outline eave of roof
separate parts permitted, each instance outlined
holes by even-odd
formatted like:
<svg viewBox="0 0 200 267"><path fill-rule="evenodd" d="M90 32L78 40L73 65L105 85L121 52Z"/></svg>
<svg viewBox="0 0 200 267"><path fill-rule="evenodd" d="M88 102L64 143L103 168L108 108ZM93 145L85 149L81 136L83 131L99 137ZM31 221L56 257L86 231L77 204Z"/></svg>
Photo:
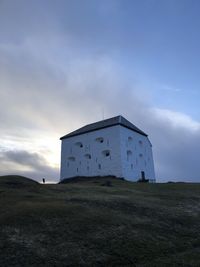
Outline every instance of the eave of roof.
<svg viewBox="0 0 200 267"><path fill-rule="evenodd" d="M60 138L60 140L72 137L83 134L95 131L106 128L111 127L118 125L120 125L122 126L138 133L145 136L149 136L147 134L142 131L122 116L115 116L117 117L112 117L112 118L100 121L90 124L89 124L78 129Z"/></svg>

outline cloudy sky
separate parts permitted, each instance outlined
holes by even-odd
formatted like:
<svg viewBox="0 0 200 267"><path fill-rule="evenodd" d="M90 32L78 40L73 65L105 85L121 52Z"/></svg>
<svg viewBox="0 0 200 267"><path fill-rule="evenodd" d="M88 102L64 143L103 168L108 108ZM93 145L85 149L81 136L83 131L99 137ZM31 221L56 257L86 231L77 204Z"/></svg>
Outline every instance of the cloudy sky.
<svg viewBox="0 0 200 267"><path fill-rule="evenodd" d="M103 112L105 118L122 115L148 134L153 146L154 157L157 181L162 182L170 180L200 182L200 111L199 107L200 91L200 1L193 0L74 0L0 0L0 147L0 175L9 174L20 174L39 180L43 177L50 181L59 181L60 137L86 124L101 120Z"/></svg>

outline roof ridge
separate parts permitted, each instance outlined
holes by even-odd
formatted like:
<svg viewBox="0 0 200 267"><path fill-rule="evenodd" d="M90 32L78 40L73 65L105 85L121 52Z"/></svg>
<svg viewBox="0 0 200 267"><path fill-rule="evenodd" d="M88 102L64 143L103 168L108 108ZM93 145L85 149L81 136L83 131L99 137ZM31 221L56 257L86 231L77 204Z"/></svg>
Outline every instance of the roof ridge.
<svg viewBox="0 0 200 267"><path fill-rule="evenodd" d="M104 128L111 127L116 125L120 125L125 127L136 132L145 136L149 136L147 134L142 131L137 127L121 115L120 115L113 117L103 120L88 124L72 132L60 138L61 140L67 138L78 135L86 133L93 131L99 130Z"/></svg>

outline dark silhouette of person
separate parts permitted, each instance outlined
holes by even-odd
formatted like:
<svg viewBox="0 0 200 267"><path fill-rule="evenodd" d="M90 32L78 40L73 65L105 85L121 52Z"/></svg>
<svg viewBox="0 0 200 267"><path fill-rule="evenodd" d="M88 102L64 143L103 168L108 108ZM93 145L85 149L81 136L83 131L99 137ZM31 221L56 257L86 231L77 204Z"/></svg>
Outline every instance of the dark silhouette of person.
<svg viewBox="0 0 200 267"><path fill-rule="evenodd" d="M43 184L45 184L45 178L41 179L43 180Z"/></svg>

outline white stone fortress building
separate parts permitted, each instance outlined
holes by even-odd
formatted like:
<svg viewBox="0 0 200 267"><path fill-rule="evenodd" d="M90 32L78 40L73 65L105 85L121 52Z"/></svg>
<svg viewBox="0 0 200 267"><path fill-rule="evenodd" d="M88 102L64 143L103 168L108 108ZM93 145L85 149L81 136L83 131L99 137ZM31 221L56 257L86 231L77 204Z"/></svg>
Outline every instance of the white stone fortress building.
<svg viewBox="0 0 200 267"><path fill-rule="evenodd" d="M78 176L115 176L120 178L124 178L128 180L135 181L142 178L149 179L150 182L155 182L155 178L154 165L152 151L152 146L148 138L147 134L142 131L122 116L118 116L87 125L60 138L62 142L61 151L61 180Z"/></svg>

